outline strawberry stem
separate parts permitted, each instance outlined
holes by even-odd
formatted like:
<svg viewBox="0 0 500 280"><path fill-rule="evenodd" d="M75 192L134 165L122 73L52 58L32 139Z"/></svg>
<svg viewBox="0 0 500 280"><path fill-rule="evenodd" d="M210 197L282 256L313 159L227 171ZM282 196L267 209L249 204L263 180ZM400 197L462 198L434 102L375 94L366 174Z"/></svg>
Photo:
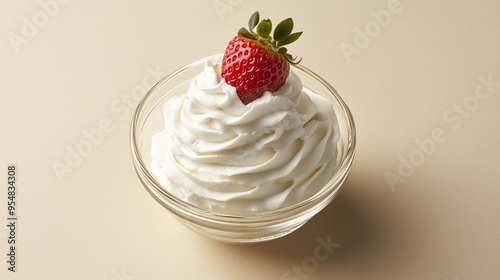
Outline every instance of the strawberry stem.
<svg viewBox="0 0 500 280"><path fill-rule="evenodd" d="M291 64L296 64L300 63L301 59L297 60L297 58L288 53L288 50L282 46L291 44L299 39L303 32L298 32L292 33L294 25L293 19L288 18L280 22L276 27L272 36L270 36L272 29L272 23L270 19L265 19L260 22L260 16L258 10L251 15L251 16L248 22L249 31L244 26L238 31L238 35L253 40L257 40L267 47L271 50L280 54Z"/></svg>

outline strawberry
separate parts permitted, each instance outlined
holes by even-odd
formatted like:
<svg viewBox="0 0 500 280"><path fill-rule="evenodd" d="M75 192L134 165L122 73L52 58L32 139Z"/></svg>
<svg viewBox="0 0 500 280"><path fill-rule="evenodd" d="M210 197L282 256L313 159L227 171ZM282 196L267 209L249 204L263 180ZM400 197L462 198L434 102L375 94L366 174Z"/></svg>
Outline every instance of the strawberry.
<svg viewBox="0 0 500 280"><path fill-rule="evenodd" d="M249 30L242 28L238 31L238 35L231 40L226 48L222 62L222 76L228 84L235 87L239 98L245 105L262 96L266 91L275 92L285 83L290 71L290 64L296 64L300 62L290 55L287 49L282 46L295 42L302 34L302 32L292 33L293 27L293 20L290 18L284 20L277 25L272 36L270 36L272 29L272 23L268 18L259 22L259 13L255 12L250 18L249 23ZM255 27L257 31L253 31Z"/></svg>

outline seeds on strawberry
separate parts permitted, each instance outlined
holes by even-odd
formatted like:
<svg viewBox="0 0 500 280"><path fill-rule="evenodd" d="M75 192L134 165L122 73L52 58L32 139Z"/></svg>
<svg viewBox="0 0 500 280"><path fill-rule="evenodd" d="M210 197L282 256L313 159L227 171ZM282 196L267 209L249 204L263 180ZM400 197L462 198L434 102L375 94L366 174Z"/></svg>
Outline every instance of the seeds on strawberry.
<svg viewBox="0 0 500 280"><path fill-rule="evenodd" d="M291 43L297 40L303 32L291 33L293 28L293 20L290 18L284 20L277 25L274 31L274 39L270 34L272 30L272 22L268 19L259 22L259 13L255 12L251 17L249 21L249 31L245 28L241 28L238 33L229 43L225 51L222 63L222 76L228 84L235 87L238 96L243 103L247 104L262 96L266 91L275 92L285 83L290 71L290 63L295 64L300 63L288 53L288 50L283 46ZM252 30L256 27L256 32Z"/></svg>

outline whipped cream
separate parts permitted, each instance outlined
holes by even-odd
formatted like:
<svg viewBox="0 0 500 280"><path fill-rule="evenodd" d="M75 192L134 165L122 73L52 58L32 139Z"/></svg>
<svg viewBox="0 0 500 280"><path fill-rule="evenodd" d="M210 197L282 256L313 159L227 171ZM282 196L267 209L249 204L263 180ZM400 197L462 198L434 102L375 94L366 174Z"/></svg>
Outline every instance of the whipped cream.
<svg viewBox="0 0 500 280"><path fill-rule="evenodd" d="M227 84L220 76L220 65L222 58L222 54L207 62L202 73L195 77L186 93L171 98L164 106L165 129L153 136L151 153L152 157L151 168L154 175L166 190L181 199L197 206L219 212L230 213L241 211L258 211L275 209L297 203L317 193L330 179L335 166L337 151L336 146L339 136L338 122L330 101L318 95L303 91L302 83L292 68L285 84L275 93L267 92L260 98L246 105L238 99L235 88Z"/></svg>

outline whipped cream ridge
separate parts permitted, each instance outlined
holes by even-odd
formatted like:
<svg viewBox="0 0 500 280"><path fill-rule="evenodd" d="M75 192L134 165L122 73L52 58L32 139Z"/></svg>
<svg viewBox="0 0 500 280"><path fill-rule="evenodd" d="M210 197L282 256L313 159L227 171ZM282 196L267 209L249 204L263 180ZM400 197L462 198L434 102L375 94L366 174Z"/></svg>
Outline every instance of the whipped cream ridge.
<svg viewBox="0 0 500 280"><path fill-rule="evenodd" d="M166 190L181 199L197 206L225 213L271 210L297 203L317 193L330 179L335 166L337 151L336 146L339 136L338 122L330 101L320 96L303 91L302 84L292 68L286 83L275 93L267 92L261 97L245 106L239 99L235 88L225 83L220 74L222 54L207 62L202 73L195 77L186 93L171 98L164 106L165 129L153 136L151 153L152 157L151 168L154 175Z"/></svg>

